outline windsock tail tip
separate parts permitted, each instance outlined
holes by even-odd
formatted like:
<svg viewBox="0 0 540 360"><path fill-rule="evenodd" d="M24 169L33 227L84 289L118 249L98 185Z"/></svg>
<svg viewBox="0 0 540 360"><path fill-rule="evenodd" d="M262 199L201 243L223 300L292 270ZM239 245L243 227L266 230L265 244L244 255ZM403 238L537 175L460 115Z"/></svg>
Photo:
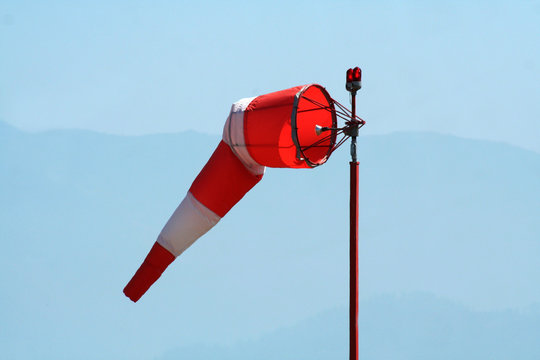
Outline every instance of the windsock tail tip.
<svg viewBox="0 0 540 360"><path fill-rule="evenodd" d="M148 254L144 261L128 284L126 286L123 291L128 298L134 302L137 302L152 285L161 275L164 271L174 260L175 256L158 243L156 242Z"/></svg>

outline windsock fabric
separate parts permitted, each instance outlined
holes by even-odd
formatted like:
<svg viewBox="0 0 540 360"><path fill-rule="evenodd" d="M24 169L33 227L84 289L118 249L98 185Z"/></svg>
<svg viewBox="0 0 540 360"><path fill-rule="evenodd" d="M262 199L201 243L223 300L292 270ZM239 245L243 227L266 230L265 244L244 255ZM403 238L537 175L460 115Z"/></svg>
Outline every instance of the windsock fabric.
<svg viewBox="0 0 540 360"><path fill-rule="evenodd" d="M252 98L245 98L233 104L223 131L223 137L211 157L193 182L187 194L165 225L143 263L123 291L135 303L160 276L171 263L200 237L210 230L250 189L262 179L266 166L296 168L308 168L320 165L326 162L333 144L333 138L317 143L316 147L307 147L320 139L315 130L316 126L335 127L335 115L332 111L333 105L325 89L319 85L313 84L288 89Z"/></svg>
<svg viewBox="0 0 540 360"><path fill-rule="evenodd" d="M211 158L194 181L189 191L193 194L193 196L209 209L222 217L262 178L263 174L255 175L251 173L233 153L231 149L225 142L221 141Z"/></svg>
<svg viewBox="0 0 540 360"><path fill-rule="evenodd" d="M245 110L256 97L242 99L232 105L230 113L223 130L223 141L230 146L233 152L249 171L256 175L264 174L265 166L261 165L253 159L248 149L248 144L246 143L244 131L245 123Z"/></svg>
<svg viewBox="0 0 540 360"><path fill-rule="evenodd" d="M174 259L182 253L200 237L210 230L252 187L262 179L265 167L246 157L241 161L226 142L221 141L207 163L193 182L187 194L170 218L162 230L156 242L141 266L124 290L125 295L136 303L140 298L161 275ZM241 109L244 105L236 103L229 117L241 117L243 112L235 112L234 109ZM241 141L241 118L236 121L236 139Z"/></svg>
<svg viewBox="0 0 540 360"><path fill-rule="evenodd" d="M124 289L124 294L134 302L137 302L140 298L148 289L161 275L166 268L174 261L175 257L168 251L156 242L151 249L144 261L131 280Z"/></svg>
<svg viewBox="0 0 540 360"><path fill-rule="evenodd" d="M186 250L191 244L217 224L221 218L214 212L210 210L196 199L190 191L186 196L172 215L162 230L156 241L176 257Z"/></svg>

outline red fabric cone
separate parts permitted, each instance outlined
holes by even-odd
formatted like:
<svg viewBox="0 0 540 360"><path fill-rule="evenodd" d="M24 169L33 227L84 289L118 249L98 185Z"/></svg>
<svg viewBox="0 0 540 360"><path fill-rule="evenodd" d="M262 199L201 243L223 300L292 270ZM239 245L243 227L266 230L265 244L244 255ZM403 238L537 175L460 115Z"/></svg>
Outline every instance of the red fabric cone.
<svg viewBox="0 0 540 360"><path fill-rule="evenodd" d="M209 160L192 184L189 190L197 200L220 217L224 217L231 208L254 186L262 179L263 175L255 175L250 172L234 154L229 146L223 141L221 141Z"/></svg>
<svg viewBox="0 0 540 360"><path fill-rule="evenodd" d="M142 264L133 277L123 290L124 294L134 302L137 302L150 287L161 275L164 271L174 260L176 257L162 246L156 242L153 246Z"/></svg>

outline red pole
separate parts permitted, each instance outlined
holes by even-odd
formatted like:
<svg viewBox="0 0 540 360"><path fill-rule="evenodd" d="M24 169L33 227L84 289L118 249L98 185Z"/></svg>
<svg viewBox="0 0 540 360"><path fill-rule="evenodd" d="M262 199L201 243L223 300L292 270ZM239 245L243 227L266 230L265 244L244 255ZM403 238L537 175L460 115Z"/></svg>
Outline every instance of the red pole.
<svg viewBox="0 0 540 360"><path fill-rule="evenodd" d="M359 272L358 263L358 173L357 149L356 144L358 134L359 124L356 118L356 93L361 87L361 69L357 67L347 71L347 77L346 88L351 94L351 120L345 133L351 137L350 187L350 272L349 327L350 360L358 360L359 356L358 341L358 276Z"/></svg>
<svg viewBox="0 0 540 360"><path fill-rule="evenodd" d="M350 164L350 309L349 313L350 317L349 321L350 327L350 360L358 360L358 272L359 274L358 265L358 167L359 163L355 161L351 161Z"/></svg>

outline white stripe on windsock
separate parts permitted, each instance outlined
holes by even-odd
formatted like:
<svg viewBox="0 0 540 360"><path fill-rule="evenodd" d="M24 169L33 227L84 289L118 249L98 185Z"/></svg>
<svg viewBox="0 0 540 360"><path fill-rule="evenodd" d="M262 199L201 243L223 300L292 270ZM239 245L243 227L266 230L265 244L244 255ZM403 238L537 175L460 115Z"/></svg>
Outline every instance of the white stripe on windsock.
<svg viewBox="0 0 540 360"><path fill-rule="evenodd" d="M182 253L198 239L218 223L221 218L202 204L189 192L174 212L162 230L156 241L176 257Z"/></svg>
<svg viewBox="0 0 540 360"><path fill-rule="evenodd" d="M247 149L244 134L244 111L255 97L251 98L245 98L238 101L232 105L230 113L223 130L223 141L229 145L234 153L244 165L252 174L257 175L264 174L265 167L259 164L252 158Z"/></svg>
<svg viewBox="0 0 540 360"><path fill-rule="evenodd" d="M189 191L186 196L172 215L162 230L157 240L158 243L177 257L181 254L199 238L212 228L221 218L196 199ZM235 155L250 172L255 175L260 175L265 173L265 167L260 165L252 158L247 149L244 136L244 111L255 97L240 99L233 104L223 131L223 141L229 145Z"/></svg>

